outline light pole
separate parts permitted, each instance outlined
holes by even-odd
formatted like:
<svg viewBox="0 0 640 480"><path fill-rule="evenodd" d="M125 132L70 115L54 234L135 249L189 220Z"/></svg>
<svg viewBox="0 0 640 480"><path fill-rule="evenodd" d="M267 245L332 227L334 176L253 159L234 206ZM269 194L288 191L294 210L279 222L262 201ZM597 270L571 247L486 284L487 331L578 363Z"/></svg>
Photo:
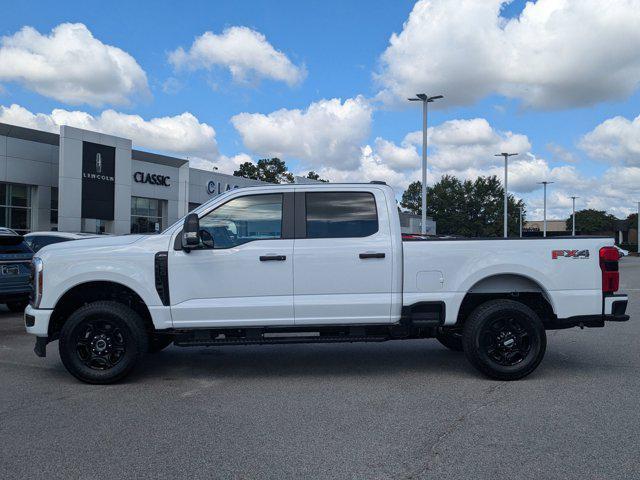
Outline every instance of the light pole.
<svg viewBox="0 0 640 480"><path fill-rule="evenodd" d="M520 206L518 207L519 211L519 237L522 238L523 228L522 216L523 208L525 207Z"/></svg>
<svg viewBox="0 0 640 480"><path fill-rule="evenodd" d="M576 224L575 213L575 200L581 197L573 196L569 198L573 199L572 200L572 236L574 236L574 238L576 234L576 230L575 226Z"/></svg>
<svg viewBox="0 0 640 480"><path fill-rule="evenodd" d="M423 93L420 94L416 94L416 98L409 98L408 101L421 101L423 104L423 128L422 151L422 190L421 194L422 200L422 217L421 234L426 235L427 200L427 119L428 103L434 102L436 100L444 97L441 95L430 97Z"/></svg>
<svg viewBox="0 0 640 480"><path fill-rule="evenodd" d="M546 199L547 185L555 182L544 181L542 182L538 182L538 184L543 184L544 188L544 193L543 224L543 236L546 237L547 235L547 227L546 210L547 210L546 203Z"/></svg>
<svg viewBox="0 0 640 480"><path fill-rule="evenodd" d="M638 202L637 217L637 253L639 253L640 255L640 201Z"/></svg>
<svg viewBox="0 0 640 480"><path fill-rule="evenodd" d="M511 156L515 156L519 153L504 153L495 154L496 157L503 156L504 158L504 217L503 234L504 238L508 238L508 185L507 180L508 158Z"/></svg>

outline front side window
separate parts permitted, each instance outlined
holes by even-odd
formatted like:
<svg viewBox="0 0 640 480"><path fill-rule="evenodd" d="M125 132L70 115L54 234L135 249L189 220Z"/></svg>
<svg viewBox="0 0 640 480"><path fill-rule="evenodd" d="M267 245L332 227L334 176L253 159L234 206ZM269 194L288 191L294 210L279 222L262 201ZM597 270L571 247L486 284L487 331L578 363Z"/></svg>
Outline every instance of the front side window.
<svg viewBox="0 0 640 480"><path fill-rule="evenodd" d="M306 238L349 238L370 236L378 231L378 222L376 205L374 197L371 193L363 192L311 192L306 194Z"/></svg>
<svg viewBox="0 0 640 480"><path fill-rule="evenodd" d="M239 197L227 202L200 219L200 229L206 231L213 239L215 249L231 248L248 242L257 240L278 239L282 238L282 212L283 194L265 194Z"/></svg>

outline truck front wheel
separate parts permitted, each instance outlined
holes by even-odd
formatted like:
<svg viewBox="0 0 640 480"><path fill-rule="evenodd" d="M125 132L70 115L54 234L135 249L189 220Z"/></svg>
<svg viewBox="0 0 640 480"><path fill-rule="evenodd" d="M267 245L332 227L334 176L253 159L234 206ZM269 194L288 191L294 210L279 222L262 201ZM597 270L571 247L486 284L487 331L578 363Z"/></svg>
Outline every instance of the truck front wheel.
<svg viewBox="0 0 640 480"><path fill-rule="evenodd" d="M466 357L474 367L489 377L499 380L516 380L526 376L535 370L542 360L546 349L546 335L544 326L537 314L527 306L519 302L510 300L495 300L484 303L475 309L465 323L463 335L463 346Z"/></svg>
<svg viewBox="0 0 640 480"><path fill-rule="evenodd" d="M106 384L115 382L123 378L132 370L139 359L148 348L148 336L144 328L143 322L138 314L123 304L110 301L96 301L82 307L75 311L63 325L59 339L59 351L62 362L68 371L81 381L94 384Z"/></svg>

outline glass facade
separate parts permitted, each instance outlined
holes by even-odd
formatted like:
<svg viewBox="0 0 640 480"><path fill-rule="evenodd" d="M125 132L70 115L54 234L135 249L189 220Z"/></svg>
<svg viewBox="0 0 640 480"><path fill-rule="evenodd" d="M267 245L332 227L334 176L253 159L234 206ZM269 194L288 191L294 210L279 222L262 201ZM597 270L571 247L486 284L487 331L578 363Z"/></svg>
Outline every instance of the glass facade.
<svg viewBox="0 0 640 480"><path fill-rule="evenodd" d="M28 233L31 229L31 193L32 187L27 185L6 183L0 183L0 226L7 227L12 229L21 234Z"/></svg>
<svg viewBox="0 0 640 480"><path fill-rule="evenodd" d="M50 217L51 229L55 231L57 230L58 222L58 187L52 187L51 190L50 213Z"/></svg>
<svg viewBox="0 0 640 480"><path fill-rule="evenodd" d="M162 219L163 214L162 209L162 200L140 197L131 197L131 233L157 233L163 230Z"/></svg>

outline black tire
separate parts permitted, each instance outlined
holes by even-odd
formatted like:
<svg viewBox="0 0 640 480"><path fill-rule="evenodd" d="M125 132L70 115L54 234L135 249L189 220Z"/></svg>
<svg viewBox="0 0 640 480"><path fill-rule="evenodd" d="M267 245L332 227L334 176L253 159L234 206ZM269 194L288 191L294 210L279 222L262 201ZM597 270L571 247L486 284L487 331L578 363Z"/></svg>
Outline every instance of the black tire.
<svg viewBox="0 0 640 480"><path fill-rule="evenodd" d="M20 300L22 301L18 301L8 302L6 304L8 309L12 312L19 313L23 313L26 308L28 304L28 300Z"/></svg>
<svg viewBox="0 0 640 480"><path fill-rule="evenodd" d="M83 382L94 384L109 384L120 380L130 373L140 358L148 349L149 339L142 320L138 314L123 304L111 301L96 301L80 308L73 313L63 325L59 339L59 352L62 361L68 372Z"/></svg>
<svg viewBox="0 0 640 480"><path fill-rule="evenodd" d="M499 380L515 380L523 378L533 372L543 359L546 349L546 334L544 326L537 314L529 307L519 302L510 300L494 300L482 304L473 311L465 323L463 334L463 346L466 357L473 366L488 377Z"/></svg>
<svg viewBox="0 0 640 480"><path fill-rule="evenodd" d="M439 329L436 335L436 339L444 346L452 351L461 352L463 351L462 332L461 330L445 329Z"/></svg>
<svg viewBox="0 0 640 480"><path fill-rule="evenodd" d="M161 351L173 343L174 339L173 335L163 334L155 334L150 336L149 340L148 353L157 353Z"/></svg>

